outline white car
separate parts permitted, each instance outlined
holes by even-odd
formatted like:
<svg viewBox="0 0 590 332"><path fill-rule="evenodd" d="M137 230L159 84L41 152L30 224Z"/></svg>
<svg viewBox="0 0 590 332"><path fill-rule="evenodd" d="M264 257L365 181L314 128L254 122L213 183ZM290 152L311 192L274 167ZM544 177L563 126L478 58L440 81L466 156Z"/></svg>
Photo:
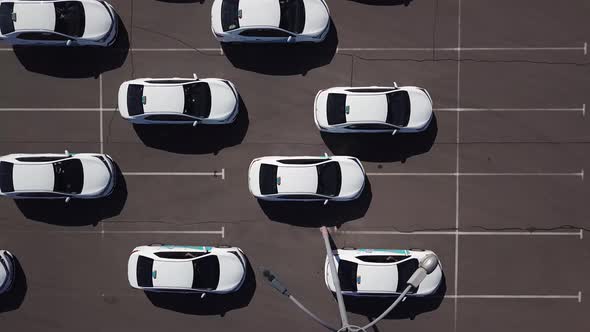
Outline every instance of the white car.
<svg viewBox="0 0 590 332"><path fill-rule="evenodd" d="M118 96L118 108L122 117L133 123L142 124L230 124L236 119L239 108L239 95L234 85L229 81L216 78L198 79L195 74L195 78L147 78L137 79L125 82L120 86Z"/></svg>
<svg viewBox="0 0 590 332"><path fill-rule="evenodd" d="M315 98L314 113L315 125L322 131L337 133L407 133L423 131L427 129L433 116L432 100L426 89L410 86L398 87L395 83L393 87L372 86L368 87L336 87L319 91Z"/></svg>
<svg viewBox="0 0 590 332"><path fill-rule="evenodd" d="M113 191L115 183L115 170L112 159L106 154L82 153L74 154L66 151L62 154L13 154L0 157L0 195L18 199L24 198L45 199L60 199L80 198L85 199L105 197Z"/></svg>
<svg viewBox="0 0 590 332"><path fill-rule="evenodd" d="M246 274L246 260L241 249L234 247L186 246L171 245L151 245L136 247L131 253L128 263L128 279L131 287L154 292L209 293L223 294L237 291L244 282Z"/></svg>
<svg viewBox="0 0 590 332"><path fill-rule="evenodd" d="M18 0L6 1L0 0L0 40L5 40L9 43L15 45L75 46L109 46L117 39L117 17L113 7L104 1L92 0L58 0L40 1Z"/></svg>
<svg viewBox="0 0 590 332"><path fill-rule="evenodd" d="M257 198L266 200L287 201L316 201L320 200L326 203L331 200L340 201L346 201L358 198L361 194L364 188L366 178L364 169L357 158L346 156L335 156L329 157L327 155L323 157L295 156L288 157L272 156L254 159L250 165L248 175L249 190Z"/></svg>
<svg viewBox="0 0 590 332"><path fill-rule="evenodd" d="M15 260L14 256L8 251L4 250L0 250L0 294L8 292L12 287L14 282L15 276L15 264L14 260Z"/></svg>
<svg viewBox="0 0 590 332"><path fill-rule="evenodd" d="M329 30L330 24L330 14L327 4L322 0L214 0L211 16L213 34L218 41L228 43L282 43L311 42L318 43L324 40Z"/></svg>
<svg viewBox="0 0 590 332"><path fill-rule="evenodd" d="M340 249L332 250L343 295L358 296L397 296L408 286L407 281L419 266L419 262L426 256L434 253L428 250L415 249L407 250L383 249ZM433 272L427 275L418 288L410 291L407 296L426 296L435 293L442 281L442 270L440 262ZM331 291L336 292L329 266L329 258L326 256L325 267L325 281L327 286Z"/></svg>

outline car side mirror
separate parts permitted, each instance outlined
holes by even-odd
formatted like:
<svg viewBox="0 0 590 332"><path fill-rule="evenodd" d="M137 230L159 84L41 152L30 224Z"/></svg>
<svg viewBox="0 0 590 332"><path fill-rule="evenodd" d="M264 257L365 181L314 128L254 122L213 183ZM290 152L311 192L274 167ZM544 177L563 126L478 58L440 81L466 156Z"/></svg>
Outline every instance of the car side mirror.
<svg viewBox="0 0 590 332"><path fill-rule="evenodd" d="M193 77L196 81L198 78L198 77L196 73L193 73Z"/></svg>
<svg viewBox="0 0 590 332"><path fill-rule="evenodd" d="M294 41L294 37L293 36L289 36L287 39L287 42L290 43Z"/></svg>
<svg viewBox="0 0 590 332"><path fill-rule="evenodd" d="M396 82L393 82L393 86L396 88L398 88L398 86Z"/></svg>
<svg viewBox="0 0 590 332"><path fill-rule="evenodd" d="M327 199L325 200L324 200L323 204L324 206L328 204L329 200Z"/></svg>
<svg viewBox="0 0 590 332"><path fill-rule="evenodd" d="M198 121L195 120L192 125L194 127L196 127L198 125Z"/></svg>
<svg viewBox="0 0 590 332"><path fill-rule="evenodd" d="M206 294L207 293L202 293L200 297L201 299L205 298Z"/></svg>
<svg viewBox="0 0 590 332"><path fill-rule="evenodd" d="M66 202L64 203L68 203L71 199L71 197L66 197L64 201Z"/></svg>
<svg viewBox="0 0 590 332"><path fill-rule="evenodd" d="M65 155L70 155L69 151L66 149L64 152Z"/></svg>
<svg viewBox="0 0 590 332"><path fill-rule="evenodd" d="M392 136L396 134L398 131L398 129L394 129L392 133Z"/></svg>
<svg viewBox="0 0 590 332"><path fill-rule="evenodd" d="M67 40L66 42L66 46L71 46L73 43L73 41L71 40Z"/></svg>

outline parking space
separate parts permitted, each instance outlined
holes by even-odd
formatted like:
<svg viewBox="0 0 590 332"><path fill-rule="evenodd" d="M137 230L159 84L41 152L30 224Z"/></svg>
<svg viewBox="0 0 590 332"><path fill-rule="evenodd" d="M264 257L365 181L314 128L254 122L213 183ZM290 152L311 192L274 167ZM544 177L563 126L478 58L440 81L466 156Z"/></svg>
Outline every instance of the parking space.
<svg viewBox="0 0 590 332"><path fill-rule="evenodd" d="M211 1L112 1L123 23L118 43L108 51L63 49L35 51L3 45L0 55L0 155L21 152L100 152L111 155L121 171L113 196L95 201L0 201L0 248L15 252L23 272L8 300L0 298L0 320L5 328L32 331L143 331L165 326L173 331L193 327L214 331L317 331L320 327L267 285L261 274L263 267L273 270L301 302L323 319L338 323L337 304L324 282L325 251L318 225L328 225L337 247L372 248L422 248L436 251L444 269L444 284L435 296L424 301L409 299L379 325L379 331L436 329L450 332L479 330L588 331L588 255L589 186L584 172L590 169L587 88L590 82L587 41L590 30L584 23L590 9L582 0L564 6L550 1L498 1L491 7L484 1L329 1L333 26L325 44L280 50L272 47L222 47L210 32ZM135 246L153 243L239 246L249 259L248 281L234 297L149 296L129 287L126 274L128 254ZM135 126L123 120L117 110L119 84L129 79L148 77L192 77L193 73L201 77L220 77L234 82L241 96L240 115L232 126L186 128ZM318 90L336 86L390 85L394 82L427 88L434 101L434 119L425 133L350 138L319 133L313 122L313 100ZM359 156L367 173L368 186L358 200L350 203L288 205L259 202L248 191L247 168L252 159L267 155L318 155L326 153ZM391 301L346 301L353 323L362 323L380 314Z"/></svg>

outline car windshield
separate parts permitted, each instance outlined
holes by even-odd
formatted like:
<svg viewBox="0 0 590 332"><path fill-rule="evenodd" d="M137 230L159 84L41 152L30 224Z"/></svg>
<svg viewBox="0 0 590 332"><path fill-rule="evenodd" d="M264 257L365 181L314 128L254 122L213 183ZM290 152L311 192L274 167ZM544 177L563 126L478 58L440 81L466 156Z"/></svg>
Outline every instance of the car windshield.
<svg viewBox="0 0 590 332"><path fill-rule="evenodd" d="M402 292L405 288L409 279L419 266L419 263L417 259L413 258L414 259L409 259L401 262L397 264L398 272L398 281L397 292Z"/></svg>
<svg viewBox="0 0 590 332"><path fill-rule="evenodd" d="M143 89L144 89L143 85L135 84L131 84L128 86L127 97L127 109L130 116L134 116L136 115L143 114L144 110L143 105L146 100L143 96Z"/></svg>
<svg viewBox="0 0 590 332"><path fill-rule="evenodd" d="M7 34L15 31L14 22L12 14L13 13L14 3L0 3L0 34Z"/></svg>
<svg viewBox="0 0 590 332"><path fill-rule="evenodd" d="M341 291L352 291L357 292L357 272L358 264L348 261L344 260L340 260L338 267L338 277L340 281Z"/></svg>
<svg viewBox="0 0 590 332"><path fill-rule="evenodd" d="M79 37L83 36L85 28L85 14L83 4L77 1L66 1L62 2L54 2L56 19L55 22L55 31L68 36Z"/></svg>
<svg viewBox="0 0 590 332"><path fill-rule="evenodd" d="M192 261L194 271L193 275L192 288L195 289L206 289L213 290L217 288L219 282L220 274L220 268L219 259L214 255L209 255L202 258L198 259Z"/></svg>
<svg viewBox="0 0 590 332"><path fill-rule="evenodd" d="M404 127L408 125L410 114L410 102L408 93L405 91L395 91L397 92L388 93L387 96L387 107L388 105L386 122L392 125L400 127Z"/></svg>
<svg viewBox="0 0 590 332"><path fill-rule="evenodd" d="M189 115L200 118L207 118L211 111L211 92L210 88L208 84L204 82L200 82L196 83L183 85L184 93L185 96L184 109L183 113Z"/></svg>
<svg viewBox="0 0 590 332"><path fill-rule="evenodd" d="M222 27L223 31L227 31L234 30L240 27L239 24L239 0L223 0L221 7L221 19Z"/></svg>
<svg viewBox="0 0 590 332"><path fill-rule="evenodd" d="M335 161L330 162L321 164L317 166L318 181L317 194L328 196L337 196L340 192L342 179L341 168L339 163Z"/></svg>
<svg viewBox="0 0 590 332"><path fill-rule="evenodd" d="M262 195L276 194L278 192L277 183L277 173L278 167L274 165L262 164L259 171L259 175L260 189Z"/></svg>
<svg viewBox="0 0 590 332"><path fill-rule="evenodd" d="M341 124L346 122L346 111L345 107L346 103L346 95L337 93L329 93L327 100L327 120L329 125Z"/></svg>
<svg viewBox="0 0 590 332"><path fill-rule="evenodd" d="M153 287L153 272L152 272L154 260L150 258L140 255L138 258L136 272L137 280L139 287Z"/></svg>
<svg viewBox="0 0 590 332"><path fill-rule="evenodd" d="M280 20L279 27L285 30L298 34L303 32L305 24L305 8L303 0L278 0L280 7Z"/></svg>
<svg viewBox="0 0 590 332"><path fill-rule="evenodd" d="M55 177L54 190L56 192L71 194L79 194L82 190L84 178L82 163L79 159L67 159L53 164L54 173Z"/></svg>
<svg viewBox="0 0 590 332"><path fill-rule="evenodd" d="M2 161L1 163L0 161L0 192L4 192L5 193L14 191L13 180L13 164L9 162Z"/></svg>

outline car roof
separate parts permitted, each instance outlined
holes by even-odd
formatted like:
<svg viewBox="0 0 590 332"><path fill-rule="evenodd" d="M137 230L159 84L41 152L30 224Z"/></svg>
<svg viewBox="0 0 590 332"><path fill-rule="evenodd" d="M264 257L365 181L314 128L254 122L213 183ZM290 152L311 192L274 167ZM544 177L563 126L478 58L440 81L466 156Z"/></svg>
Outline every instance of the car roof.
<svg viewBox="0 0 590 332"><path fill-rule="evenodd" d="M349 122L385 122L387 117L387 98L385 94L349 94L346 99L345 109L346 121Z"/></svg>
<svg viewBox="0 0 590 332"><path fill-rule="evenodd" d="M53 2L23 1L14 1L13 12L15 16L13 20L15 31L32 30L41 30L54 31L56 22L55 9Z"/></svg>
<svg viewBox="0 0 590 332"><path fill-rule="evenodd" d="M238 9L241 10L242 15L239 21L240 28L248 28L265 26L279 28L280 20L280 8L278 0L240 0Z"/></svg>
<svg viewBox="0 0 590 332"><path fill-rule="evenodd" d="M297 165L297 167L289 167L295 165L289 165L287 166L279 166L277 170L277 190L279 194L290 193L303 193L316 194L318 183L317 165Z"/></svg>
<svg viewBox="0 0 590 332"><path fill-rule="evenodd" d="M18 192L39 191L54 191L55 175L52 163L40 163L38 164L15 164L13 168L13 183L14 191Z"/></svg>
<svg viewBox="0 0 590 332"><path fill-rule="evenodd" d="M168 260L154 259L152 270L153 286L156 287L168 287L191 288L193 280L194 271L193 267L192 260Z"/></svg>

